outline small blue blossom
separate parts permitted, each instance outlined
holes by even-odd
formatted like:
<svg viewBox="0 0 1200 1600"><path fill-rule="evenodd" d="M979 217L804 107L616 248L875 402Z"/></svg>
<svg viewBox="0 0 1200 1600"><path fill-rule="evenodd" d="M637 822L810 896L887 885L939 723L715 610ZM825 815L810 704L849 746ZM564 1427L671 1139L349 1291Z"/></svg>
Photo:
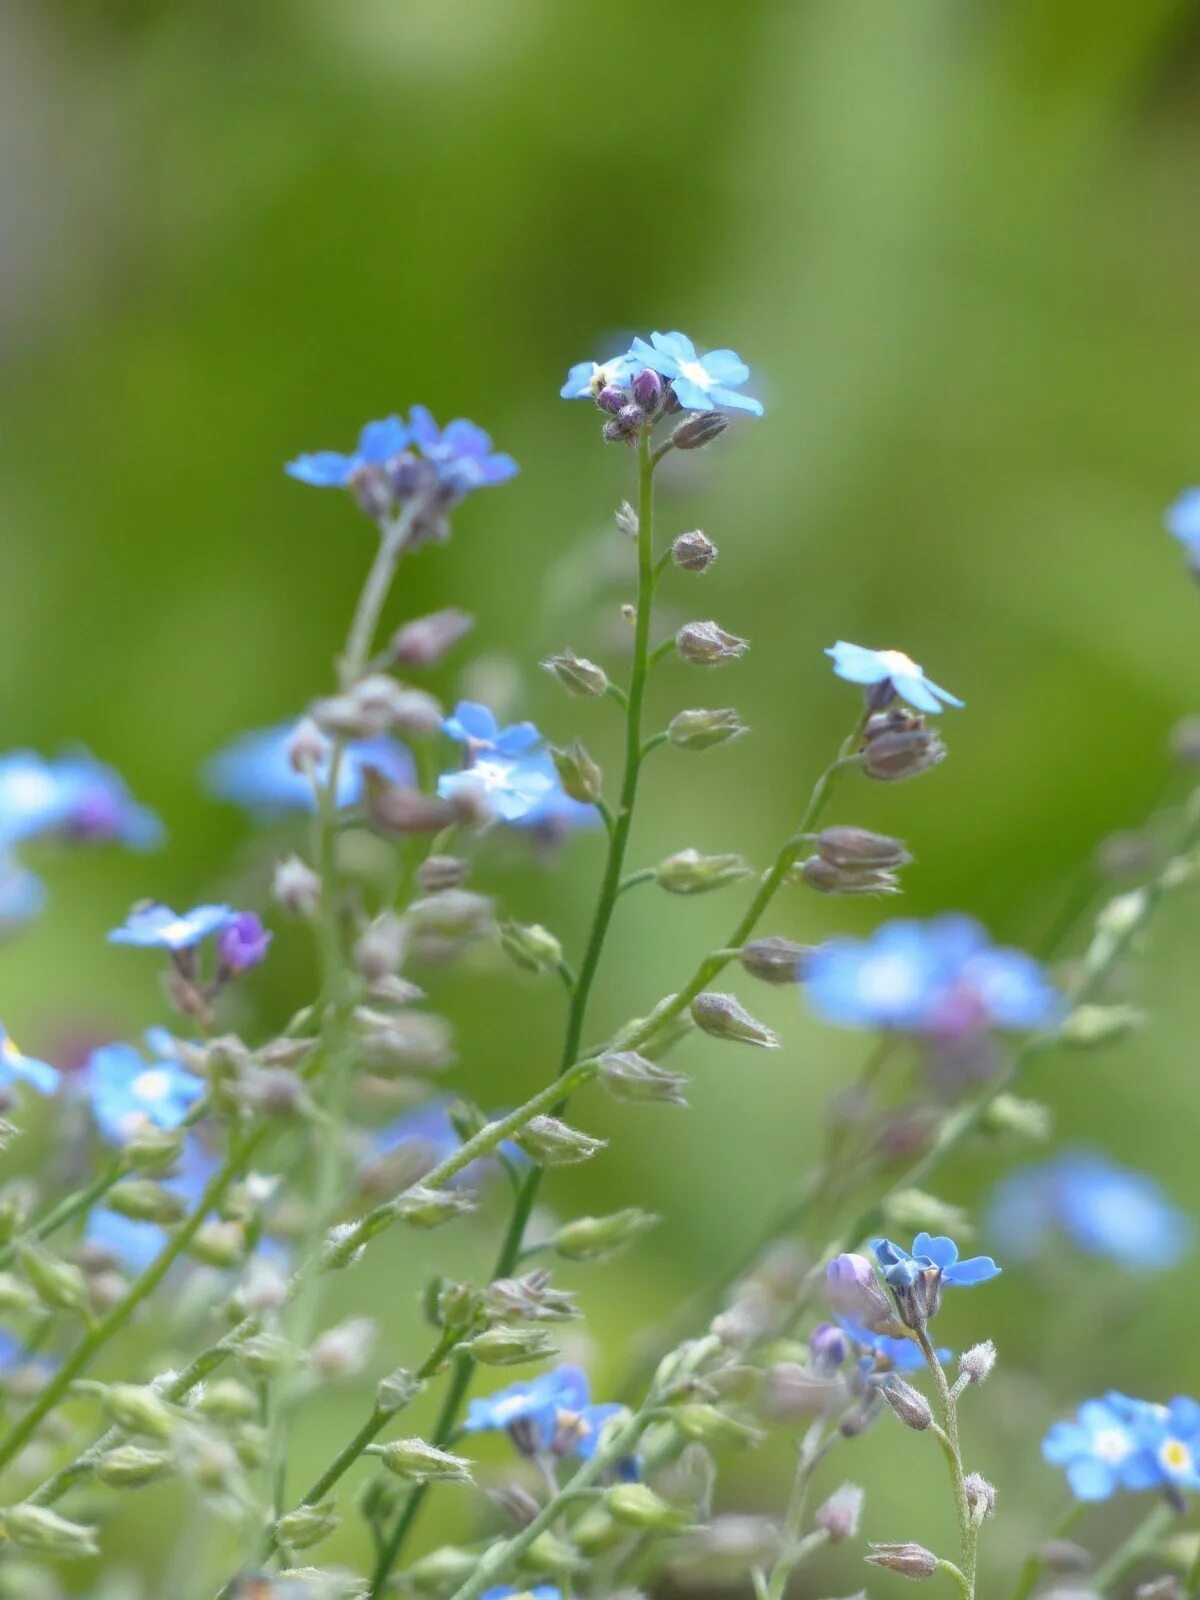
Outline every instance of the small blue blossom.
<svg viewBox="0 0 1200 1600"><path fill-rule="evenodd" d="M1164 1407L1141 1402L1130 1402L1137 1451L1130 1464L1130 1477L1150 1478L1150 1485L1171 1492L1200 1489L1200 1403L1189 1397L1177 1396Z"/></svg>
<svg viewBox="0 0 1200 1600"><path fill-rule="evenodd" d="M1042 1443L1042 1454L1049 1463L1066 1468L1067 1481L1076 1498L1087 1502L1108 1499L1119 1489L1140 1490L1158 1487L1162 1480L1151 1439L1161 1448L1166 1436L1163 1426L1164 1410L1113 1392L1103 1398L1085 1401L1077 1411L1077 1420L1054 1423ZM1184 1456L1168 1450L1182 1461ZM1190 1461L1191 1451L1183 1447Z"/></svg>
<svg viewBox="0 0 1200 1600"><path fill-rule="evenodd" d="M78 749L60 756L52 769L66 797L66 812L61 825L72 838L100 842L117 842L136 850L153 850L163 843L164 828L156 814L135 800L123 778L112 768L99 761L85 749Z"/></svg>
<svg viewBox="0 0 1200 1600"><path fill-rule="evenodd" d="M561 397L567 399L590 399L594 401L604 388L622 388L642 367L642 363L629 352L603 362L585 361L572 365L560 392Z"/></svg>
<svg viewBox="0 0 1200 1600"><path fill-rule="evenodd" d="M861 1365L864 1371L911 1371L925 1367L925 1359L918 1345L914 1340L874 1333L852 1319L839 1316L838 1321L859 1348ZM951 1359L952 1350L939 1346L936 1351L939 1362L944 1364Z"/></svg>
<svg viewBox="0 0 1200 1600"><path fill-rule="evenodd" d="M108 933L108 942L138 947L163 949L176 953L192 948L227 926L238 914L230 907L223 904L197 906L182 915L161 904L151 904L131 910L124 924Z"/></svg>
<svg viewBox="0 0 1200 1600"><path fill-rule="evenodd" d="M890 1287L907 1286L919 1275L935 1271L942 1283L953 1286L974 1286L988 1281L1000 1275L1001 1269L990 1256L979 1256L960 1261L958 1247L948 1236L933 1236L923 1231L916 1235L911 1253L884 1237L872 1240L871 1247Z"/></svg>
<svg viewBox="0 0 1200 1600"><path fill-rule="evenodd" d="M90 1055L85 1070L85 1084L97 1125L106 1140L120 1145L147 1123L167 1130L182 1124L192 1105L204 1092L204 1083L171 1057L147 1061L133 1045L118 1042L99 1048Z"/></svg>
<svg viewBox="0 0 1200 1600"><path fill-rule="evenodd" d="M543 746L543 737L533 723L526 721L502 727L490 709L476 702L460 701L452 714L443 720L443 730L449 738L464 745L471 754L487 753L515 760Z"/></svg>
<svg viewBox="0 0 1200 1600"><path fill-rule="evenodd" d="M924 713L938 713L947 705L961 708L965 703L936 684L925 675L924 670L907 655L899 650L873 650L843 641L839 641L825 652L833 661L835 674L847 682L871 687L888 684L893 693Z"/></svg>
<svg viewBox="0 0 1200 1600"><path fill-rule="evenodd" d="M493 451L491 438L485 430L465 419L456 419L440 430L426 406L415 405L410 410L410 437L424 458L436 468L438 489L455 500L475 489L500 484L513 478L519 471L518 465L510 455Z"/></svg>
<svg viewBox="0 0 1200 1600"><path fill-rule="evenodd" d="M9 845L50 831L64 824L69 814L71 799L51 765L33 751L17 750L0 757L0 842Z"/></svg>
<svg viewBox="0 0 1200 1600"><path fill-rule="evenodd" d="M560 1591L554 1586L542 1584L519 1590L512 1586L499 1586L488 1589L482 1596L480 1600L524 1600L527 1595L533 1600L563 1600Z"/></svg>
<svg viewBox="0 0 1200 1600"><path fill-rule="evenodd" d="M350 454L326 451L301 456L286 465L284 470L290 476L304 483L321 487L346 487L355 473L367 466L384 467L404 450L409 442L409 431L398 417L393 416L379 421L371 422L362 427L356 449Z"/></svg>
<svg viewBox="0 0 1200 1600"><path fill-rule="evenodd" d="M1161 1271L1172 1267L1184 1257L1192 1245L1194 1231L1189 1217L1170 1202L1157 1182L1147 1174L1121 1167L1096 1151L1067 1151L1050 1161L1019 1168L996 1185L989 1211L989 1228L1009 1256L1030 1260L1058 1235L1089 1254L1108 1258L1129 1271Z"/></svg>
<svg viewBox="0 0 1200 1600"><path fill-rule="evenodd" d="M487 1396L471 1399L463 1426L465 1432L509 1432L527 1454L548 1453L554 1449L561 1411L577 1415L590 1402L590 1389L586 1375L578 1366L565 1365L530 1380L509 1385Z"/></svg>
<svg viewBox="0 0 1200 1600"><path fill-rule="evenodd" d="M448 800L460 795L477 795L496 818L507 823L518 823L527 819L547 802L556 787L556 779L539 763L483 755L462 770L440 776L437 785L438 796Z"/></svg>
<svg viewBox="0 0 1200 1600"><path fill-rule="evenodd" d="M462 700L442 725L447 736L464 746L468 763L461 771L441 776L437 793L446 800L466 791L478 793L495 816L505 823L529 829L587 826L599 820L596 808L567 796L540 732L533 723L525 721L502 727L487 706Z"/></svg>
<svg viewBox="0 0 1200 1600"><path fill-rule="evenodd" d="M691 340L681 332L653 332L649 342L635 337L629 353L643 367L658 373L670 382L680 405L686 410L707 411L720 408L741 410L757 416L764 414L761 402L737 392L750 376L749 369L732 350L719 349L700 356Z"/></svg>
<svg viewBox="0 0 1200 1600"><path fill-rule="evenodd" d="M1200 487L1193 487L1183 492L1168 508L1165 514L1165 524L1168 532L1180 542L1192 556L1200 554Z"/></svg>
<svg viewBox="0 0 1200 1600"><path fill-rule="evenodd" d="M206 778L212 793L259 816L269 817L292 811L312 811L316 805L314 785L324 784L328 775L328 757L318 763L312 776L294 770L288 754L298 724L290 722L246 733L211 759L206 767ZM415 767L407 748L388 736L346 742L339 765L337 803L340 808L357 804L363 795L365 768L377 769L388 781L405 787L415 781Z"/></svg>
<svg viewBox="0 0 1200 1600"><path fill-rule="evenodd" d="M972 919L951 914L925 923L902 919L885 923L865 940L836 939L817 948L805 963L804 988L812 1006L826 1020L843 1026L876 1028L955 1038L988 1028L1024 1031L1049 1025L1062 1005L1041 964L1023 952L992 946L981 926Z"/></svg>
<svg viewBox="0 0 1200 1600"><path fill-rule="evenodd" d="M6 1089L16 1082L26 1083L43 1095L52 1095L59 1086L61 1075L54 1067L43 1061L24 1055L0 1023L0 1090Z"/></svg>

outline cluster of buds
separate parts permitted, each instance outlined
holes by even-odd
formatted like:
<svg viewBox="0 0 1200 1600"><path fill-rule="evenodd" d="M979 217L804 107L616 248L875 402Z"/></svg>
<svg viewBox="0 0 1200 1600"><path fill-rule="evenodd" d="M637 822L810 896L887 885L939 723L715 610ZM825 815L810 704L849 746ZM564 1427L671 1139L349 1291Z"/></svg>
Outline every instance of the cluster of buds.
<svg viewBox="0 0 1200 1600"><path fill-rule="evenodd" d="M861 748L862 769L865 776L880 781L899 781L917 776L938 764L945 758L946 748L938 733L928 726L923 716L901 706L893 706L887 710L871 714L864 727Z"/></svg>
<svg viewBox="0 0 1200 1600"><path fill-rule="evenodd" d="M913 859L901 841L863 829L847 826L835 826L824 829L815 839L816 853L805 859L795 871L801 881L822 893L835 894L884 894L897 893L901 890L895 873L909 862Z"/></svg>
<svg viewBox="0 0 1200 1600"><path fill-rule="evenodd" d="M371 672L342 693L317 700L310 709L311 720L322 735L334 739L368 739L391 733L410 739L428 739L440 731L444 710L435 697L423 690L405 686L385 672Z"/></svg>

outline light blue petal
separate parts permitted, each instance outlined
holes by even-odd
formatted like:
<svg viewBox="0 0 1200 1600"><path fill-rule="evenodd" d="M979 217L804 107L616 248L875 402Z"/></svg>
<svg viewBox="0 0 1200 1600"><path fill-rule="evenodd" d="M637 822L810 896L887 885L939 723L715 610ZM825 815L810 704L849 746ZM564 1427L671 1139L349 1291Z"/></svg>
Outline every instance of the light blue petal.
<svg viewBox="0 0 1200 1600"><path fill-rule="evenodd" d="M459 701L451 717L444 722L444 731L452 738L458 740L469 740L490 746L494 743L499 732L499 726L495 714L487 707L477 702Z"/></svg>
<svg viewBox="0 0 1200 1600"><path fill-rule="evenodd" d="M1106 1463L1087 1456L1080 1456L1067 1465L1067 1478L1073 1492L1079 1500L1098 1501L1111 1497L1117 1486L1117 1478L1113 1468Z"/></svg>
<svg viewBox="0 0 1200 1600"><path fill-rule="evenodd" d="M756 416L761 416L765 413L762 403L750 396L745 395L720 385L713 384L709 389L708 393L716 404L723 408L741 411Z"/></svg>
<svg viewBox="0 0 1200 1600"><path fill-rule="evenodd" d="M937 713L942 709L941 704L921 677L905 673L889 673L890 679L898 695L920 711L931 714Z"/></svg>
<svg viewBox="0 0 1200 1600"><path fill-rule="evenodd" d="M989 1256L977 1256L957 1263L946 1269L944 1275L947 1282L956 1286L975 1286L991 1280L1000 1275L1002 1269Z"/></svg>
<svg viewBox="0 0 1200 1600"><path fill-rule="evenodd" d="M925 677L924 681L927 688L944 703L957 708L965 707L965 702Z"/></svg>
<svg viewBox="0 0 1200 1600"><path fill-rule="evenodd" d="M716 349L705 354L702 361L705 369L716 384L732 388L736 388L747 381L750 375L750 369L733 350L725 349Z"/></svg>
<svg viewBox="0 0 1200 1600"><path fill-rule="evenodd" d="M1090 1436L1085 1428L1076 1422L1058 1421L1050 1428L1042 1443L1042 1453L1045 1460L1053 1465L1064 1466L1090 1450Z"/></svg>
<svg viewBox="0 0 1200 1600"><path fill-rule="evenodd" d="M368 423L361 430L358 443L358 454L363 461L377 465L383 465L404 450L408 442L408 432L401 419L394 415L382 420Z"/></svg>
<svg viewBox="0 0 1200 1600"><path fill-rule="evenodd" d="M691 339L682 332L675 331L664 334L655 331L651 336L651 342L658 352L665 354L676 362L694 362L698 359L696 349Z"/></svg>
<svg viewBox="0 0 1200 1600"><path fill-rule="evenodd" d="M716 410L716 404L710 392L689 378L674 374L671 378L673 390L682 408L693 411L708 412Z"/></svg>
<svg viewBox="0 0 1200 1600"><path fill-rule="evenodd" d="M933 1236L924 1231L917 1234L913 1243L912 1252L913 1256L925 1256L944 1272L953 1267L958 1260L958 1249L953 1240L946 1236Z"/></svg>
<svg viewBox="0 0 1200 1600"><path fill-rule="evenodd" d="M355 458L335 452L326 451L302 456L286 464L284 470L292 478L313 486L326 487L343 487L357 464Z"/></svg>
<svg viewBox="0 0 1200 1600"><path fill-rule="evenodd" d="M863 685L875 685L889 676L887 665L880 661L878 652L844 641L837 641L833 647L826 649L825 654L833 659L835 673L845 681Z"/></svg>

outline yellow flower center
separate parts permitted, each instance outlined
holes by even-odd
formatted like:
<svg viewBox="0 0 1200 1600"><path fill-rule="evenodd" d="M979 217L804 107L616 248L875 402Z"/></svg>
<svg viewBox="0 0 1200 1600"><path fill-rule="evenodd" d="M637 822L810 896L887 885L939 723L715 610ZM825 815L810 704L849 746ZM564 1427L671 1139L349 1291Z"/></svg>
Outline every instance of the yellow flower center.
<svg viewBox="0 0 1200 1600"><path fill-rule="evenodd" d="M1192 1458L1191 1453L1187 1446L1181 1441L1176 1439L1167 1439L1161 1448L1160 1457L1163 1464L1169 1471L1178 1472L1186 1471L1191 1468Z"/></svg>
<svg viewBox="0 0 1200 1600"><path fill-rule="evenodd" d="M879 659L886 664L890 675L922 676L922 668L905 653L898 650L885 650L877 652Z"/></svg>

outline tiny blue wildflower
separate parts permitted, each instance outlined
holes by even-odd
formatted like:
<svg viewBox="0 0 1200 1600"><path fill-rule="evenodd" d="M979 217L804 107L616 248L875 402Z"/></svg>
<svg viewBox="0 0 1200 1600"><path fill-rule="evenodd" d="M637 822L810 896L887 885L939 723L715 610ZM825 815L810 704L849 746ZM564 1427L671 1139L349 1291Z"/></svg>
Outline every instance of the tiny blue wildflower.
<svg viewBox="0 0 1200 1600"><path fill-rule="evenodd" d="M1096 1151L1066 1151L1052 1160L1020 1168L1004 1178L995 1188L989 1210L989 1228L1008 1256L1031 1260L1057 1235L1089 1254L1104 1257L1131 1271L1163 1271L1177 1264L1191 1248L1194 1232L1190 1218L1168 1199L1159 1185L1150 1175L1119 1166Z"/></svg>
<svg viewBox="0 0 1200 1600"><path fill-rule="evenodd" d="M572 366L560 391L563 399L590 399L595 401L603 389L623 387L641 368L642 363L629 352L603 362L583 361Z"/></svg>
<svg viewBox="0 0 1200 1600"><path fill-rule="evenodd" d="M565 1365L530 1380L514 1383L488 1395L471 1400L463 1427L466 1432L508 1432L521 1452L531 1455L552 1452L558 1433L560 1411L578 1415L590 1402L588 1378L578 1366Z"/></svg>
<svg viewBox="0 0 1200 1600"><path fill-rule="evenodd" d="M52 1095L59 1086L61 1075L54 1067L43 1061L24 1055L0 1023L0 1091L17 1082L25 1083L44 1095Z"/></svg>
<svg viewBox="0 0 1200 1600"><path fill-rule="evenodd" d="M112 768L99 761L87 749L78 749L60 756L52 769L66 797L66 811L61 825L72 838L100 842L118 842L136 850L153 850L163 843L164 828L156 814L135 800L123 778Z"/></svg>
<svg viewBox="0 0 1200 1600"><path fill-rule="evenodd" d="M699 357L693 342L681 332L653 332L649 342L635 337L629 353L642 367L657 372L670 382L681 407L687 410L708 411L720 408L736 409L758 416L763 415L763 407L757 400L737 392L750 376L749 369L732 350L718 349Z"/></svg>
<svg viewBox="0 0 1200 1600"><path fill-rule="evenodd" d="M1078 1409L1076 1420L1055 1422L1043 1440L1042 1455L1051 1464L1065 1468L1069 1487L1078 1500L1093 1501L1108 1499L1119 1489L1138 1490L1156 1487L1160 1480L1157 1468L1147 1459L1153 1453L1145 1443L1147 1430L1161 1426L1161 1409L1113 1392L1104 1398L1085 1401Z"/></svg>
<svg viewBox="0 0 1200 1600"><path fill-rule="evenodd" d="M1175 1494L1182 1490L1200 1490L1200 1403L1189 1397L1177 1396L1165 1406L1129 1401L1110 1395L1108 1400L1119 1398L1130 1407L1137 1449L1129 1468L1130 1477L1148 1479L1151 1487L1158 1487Z"/></svg>
<svg viewBox="0 0 1200 1600"><path fill-rule="evenodd" d="M176 953L192 948L229 924L237 914L227 904L200 905L181 915L161 904L150 904L133 909L122 925L108 933L108 942L144 948L157 948Z"/></svg>
<svg viewBox="0 0 1200 1600"><path fill-rule="evenodd" d="M462 770L439 776L436 793L443 799L452 799L459 795L474 794L480 797L494 816L507 823L518 823L529 818L554 792L557 780L539 763L482 756Z"/></svg>
<svg viewBox="0 0 1200 1600"><path fill-rule="evenodd" d="M865 940L836 939L816 948L805 963L804 988L812 1006L825 1020L844 1026L889 1029L954 1039L990 1027L1022 1031L1049 1025L1062 1004L1040 963L1023 952L991 946L983 929L972 919L952 914L924 923L900 919L883 924Z"/></svg>
<svg viewBox="0 0 1200 1600"><path fill-rule="evenodd" d="M328 779L328 755L310 775L294 770L288 755L298 724L289 722L245 733L208 762L205 774L209 788L217 796L264 818L298 810L311 811L316 806L315 787ZM415 781L415 769L409 752L392 737L380 737L346 742L339 765L337 801L339 808L358 804L364 790L364 770L369 767L380 772L388 781L406 787Z"/></svg>
<svg viewBox="0 0 1200 1600"><path fill-rule="evenodd" d="M859 1349L860 1365L864 1372L907 1371L916 1370L925 1367L925 1359L917 1343L910 1339L877 1334L851 1319L839 1316L838 1321ZM944 1364L951 1359L952 1350L939 1346L936 1351L939 1362Z"/></svg>
<svg viewBox="0 0 1200 1600"><path fill-rule="evenodd" d="M567 796L540 732L533 723L526 721L502 727L490 709L475 702L461 701L443 723L444 733L464 747L468 765L458 772L441 776L437 792L444 799L471 789L481 795L494 815L505 823L529 829L587 826L600 819L595 807Z"/></svg>
<svg viewBox="0 0 1200 1600"><path fill-rule="evenodd" d="M254 912L243 912L237 914L222 927L218 935L217 944L218 962L223 973L238 977L266 959L273 936L263 925L260 918Z"/></svg>
<svg viewBox="0 0 1200 1600"><path fill-rule="evenodd" d="M346 487L355 473L365 466L384 467L405 449L410 440L408 430L398 416L392 416L383 420L367 423L361 430L356 448L350 455L326 450L301 456L286 465L284 470L290 476L309 485L324 487Z"/></svg>
<svg viewBox="0 0 1200 1600"><path fill-rule="evenodd" d="M443 720L443 730L451 739L464 745L470 754L489 753L512 759L523 757L544 744L543 737L533 723L526 721L502 727L490 709L476 702L460 701L452 713Z"/></svg>
<svg viewBox="0 0 1200 1600"><path fill-rule="evenodd" d="M415 405L409 410L410 437L425 459L436 467L439 490L456 499L475 489L500 484L513 478L519 471L518 465L509 454L493 452L491 438L484 429L465 419L456 419L440 430L426 406Z"/></svg>
<svg viewBox="0 0 1200 1600"><path fill-rule="evenodd" d="M204 1090L204 1083L175 1060L166 1057L148 1062L133 1045L117 1042L93 1051L85 1067L85 1082L96 1123L105 1140L121 1145L147 1122L163 1129L177 1128Z"/></svg>
<svg viewBox="0 0 1200 1600"><path fill-rule="evenodd" d="M1200 487L1193 487L1186 490L1175 499L1165 513L1165 524L1169 533L1180 542L1192 557L1200 554Z"/></svg>
<svg viewBox="0 0 1200 1600"><path fill-rule="evenodd" d="M533 1600L563 1600L560 1591L554 1586L542 1584L525 1589L519 1590L511 1586L498 1586L486 1590L480 1600L524 1600L527 1595Z"/></svg>
<svg viewBox="0 0 1200 1600"><path fill-rule="evenodd" d="M957 1245L947 1236L933 1236L923 1231L916 1235L911 1253L886 1238L872 1239L871 1246L886 1280L891 1286L893 1272L898 1283L907 1284L917 1274L936 1271L943 1283L955 1286L975 1286L999 1276L1002 1270L990 1256L979 1256L960 1261Z"/></svg>
<svg viewBox="0 0 1200 1600"><path fill-rule="evenodd" d="M52 767L33 751L17 750L0 757L0 840L7 846L47 832L65 823L70 807L70 800Z"/></svg>
<svg viewBox="0 0 1200 1600"><path fill-rule="evenodd" d="M938 713L947 705L961 708L965 703L930 680L919 665L900 650L873 650L840 640L824 652L833 660L835 674L846 681L868 687L887 686L889 699L893 693L924 713Z"/></svg>

